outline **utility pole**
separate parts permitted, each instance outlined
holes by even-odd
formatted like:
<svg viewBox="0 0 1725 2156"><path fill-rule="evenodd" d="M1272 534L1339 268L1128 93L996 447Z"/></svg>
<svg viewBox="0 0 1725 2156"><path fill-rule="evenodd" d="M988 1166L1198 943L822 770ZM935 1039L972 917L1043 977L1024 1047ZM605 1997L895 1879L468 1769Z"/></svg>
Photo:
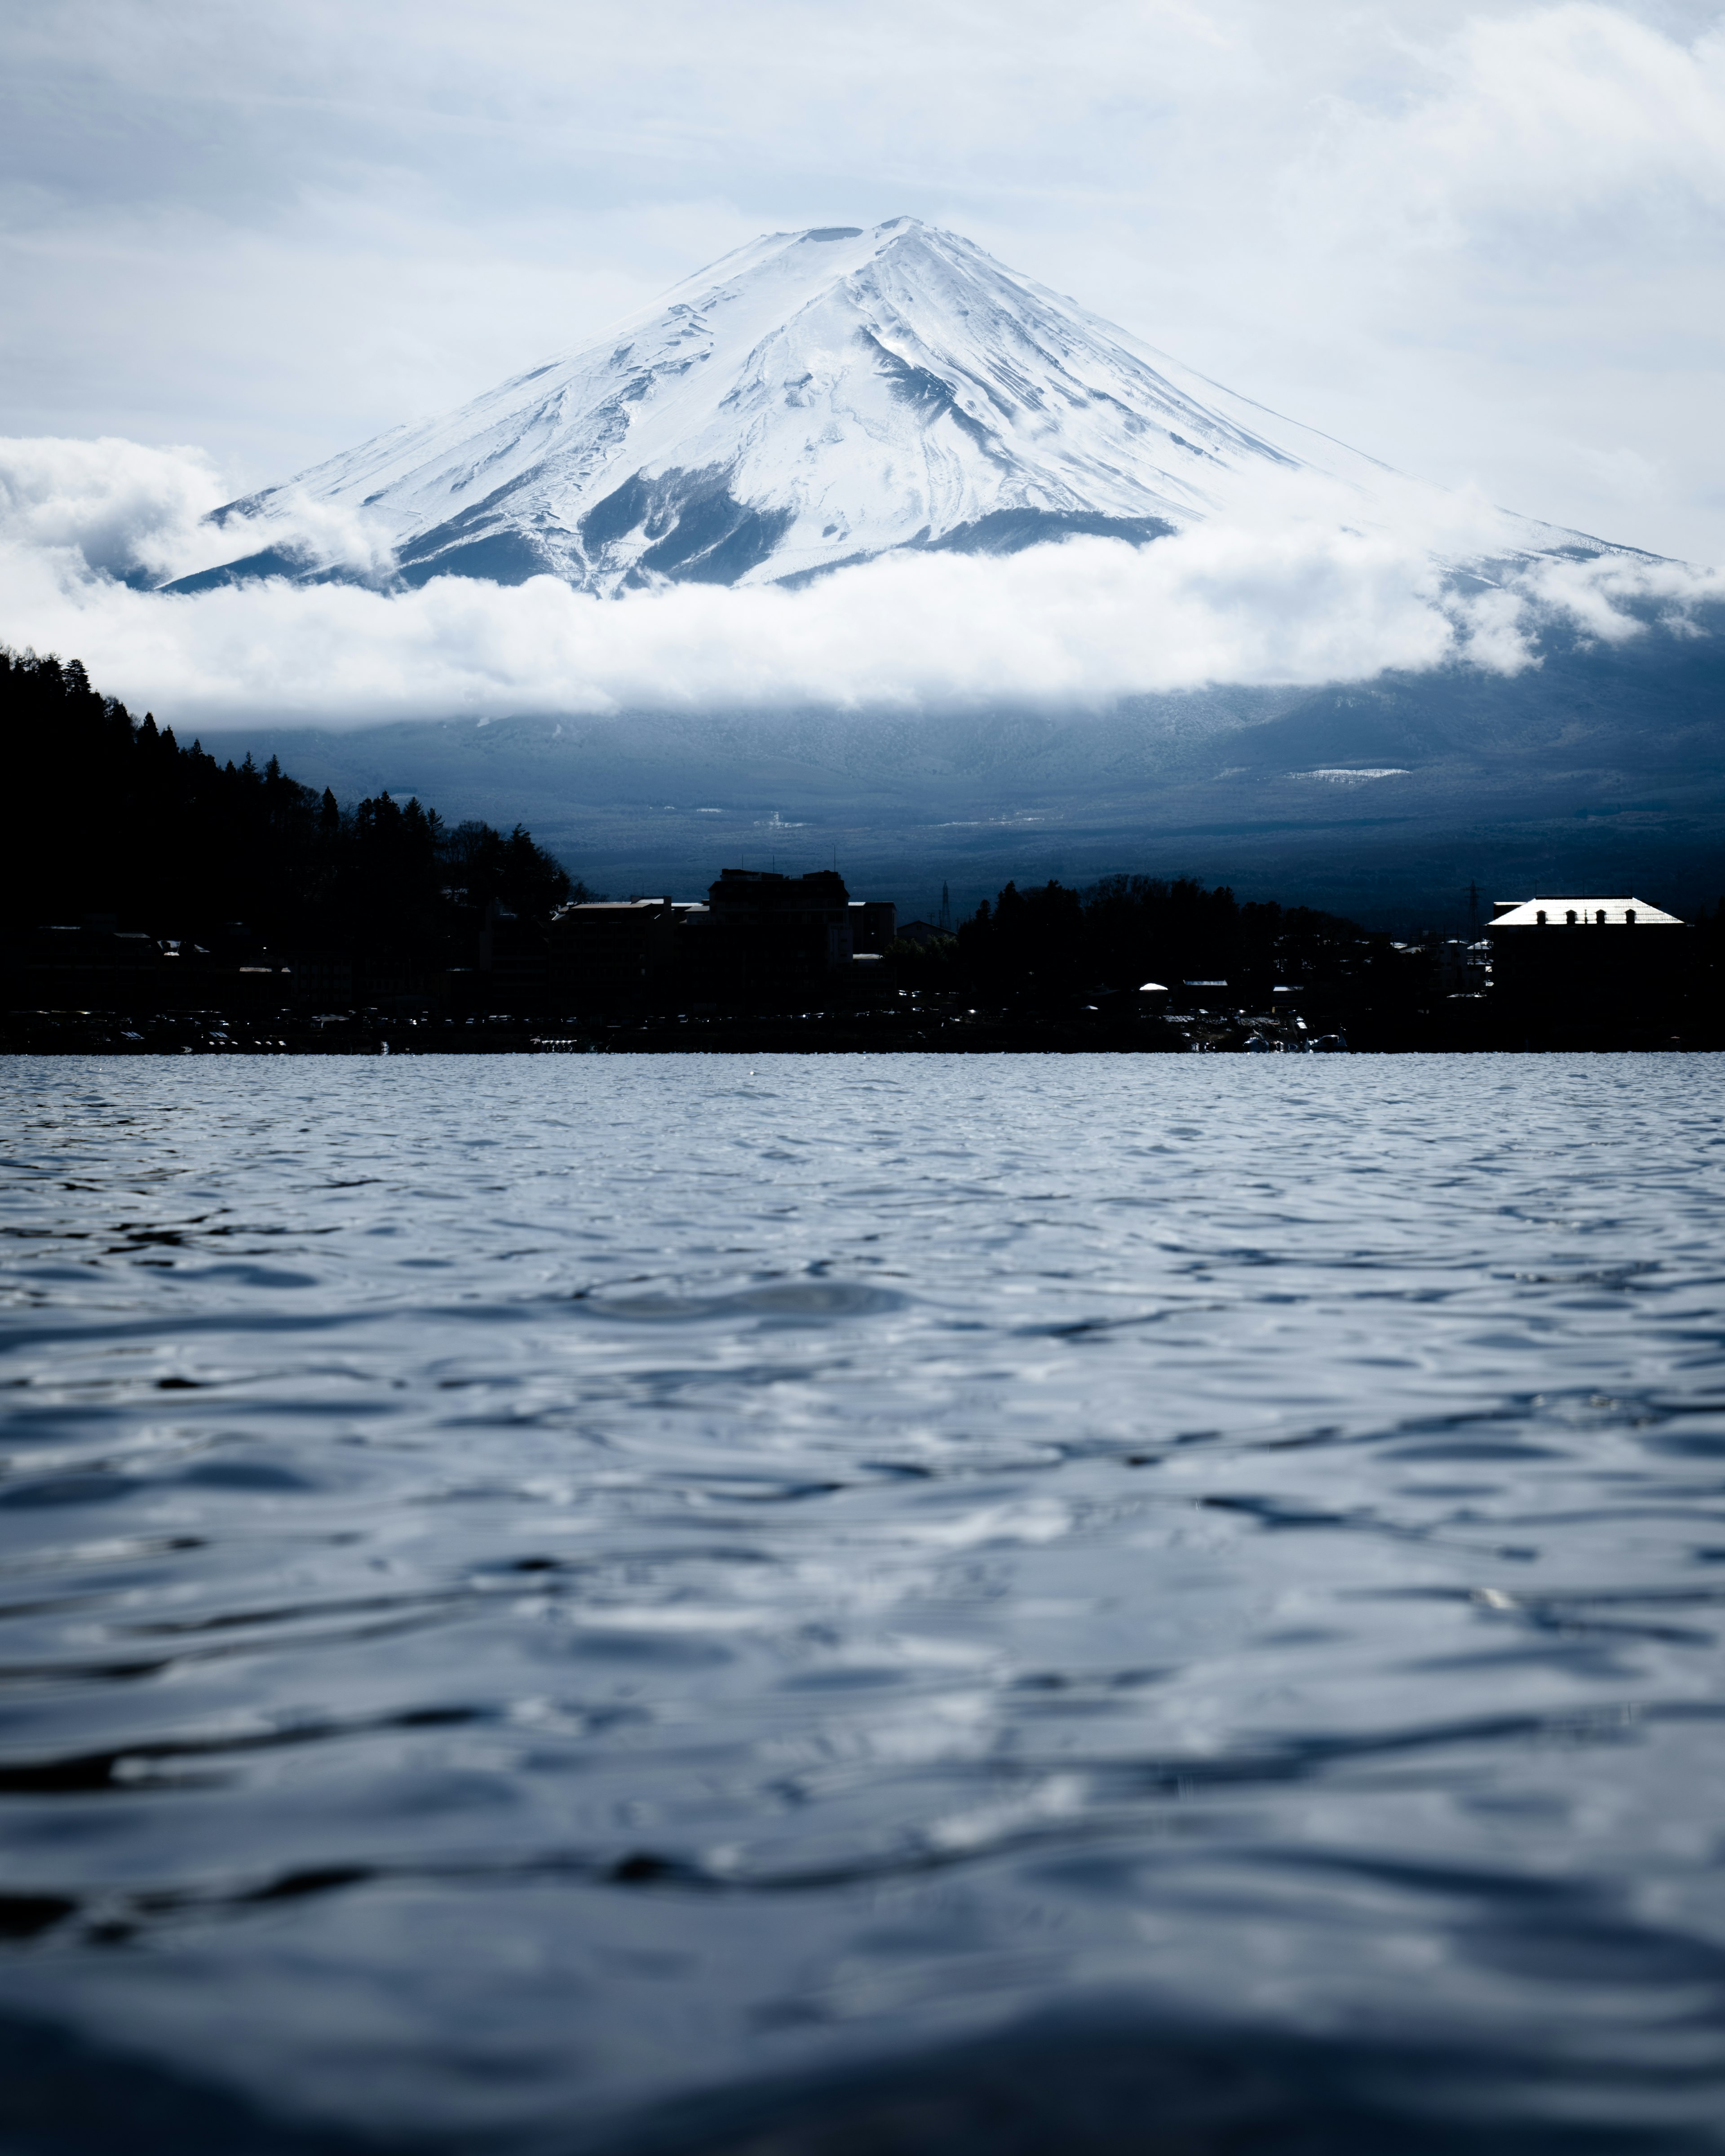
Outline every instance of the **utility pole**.
<svg viewBox="0 0 1725 2156"><path fill-rule="evenodd" d="M952 930L951 902L947 884L943 880L937 926L943 933L951 934Z"/></svg>

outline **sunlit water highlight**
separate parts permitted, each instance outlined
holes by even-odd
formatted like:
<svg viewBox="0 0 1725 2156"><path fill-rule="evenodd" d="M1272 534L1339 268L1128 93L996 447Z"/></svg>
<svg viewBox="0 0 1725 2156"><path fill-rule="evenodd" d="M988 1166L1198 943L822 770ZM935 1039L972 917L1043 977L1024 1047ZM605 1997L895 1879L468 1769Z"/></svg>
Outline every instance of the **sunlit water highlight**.
<svg viewBox="0 0 1725 2156"><path fill-rule="evenodd" d="M1142 2148L1291 2149L1711 2148L1725 2109L1725 1373L1722 1373L1720 1060L1709 1058L686 1058L13 1061L3 1066L5 1464L0 1486L0 1994L19 2149L138 2148L139 2102L180 2149L372 2145L562 2150Z"/></svg>

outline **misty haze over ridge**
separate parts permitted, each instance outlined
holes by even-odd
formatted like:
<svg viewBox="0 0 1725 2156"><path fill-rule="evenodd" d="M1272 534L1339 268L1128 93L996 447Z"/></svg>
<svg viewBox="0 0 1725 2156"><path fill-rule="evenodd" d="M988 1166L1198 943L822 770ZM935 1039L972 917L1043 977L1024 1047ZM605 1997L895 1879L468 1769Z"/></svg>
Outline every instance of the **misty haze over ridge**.
<svg viewBox="0 0 1725 2156"><path fill-rule="evenodd" d="M1717 899L1725 818L1725 747L1717 646L1725 609L1712 608L1704 639L1660 636L1609 649L1553 648L1543 666L1511 676L1451 668L1329 689L1219 689L1139 698L1076 719L1031 710L847 714L830 710L403 724L335 732L254 726L205 737L220 752L279 752L292 770L352 797L388 788L493 819L528 814L536 834L600 890L697 895L724 865L799 871L837 864L854 888L932 916L944 883L965 910L1009 879L1085 883L1120 871L1194 875L1255 895L1319 904L1385 927L1465 926L1468 883L1494 896L1538 889L1630 887L1649 881L1689 910Z"/></svg>

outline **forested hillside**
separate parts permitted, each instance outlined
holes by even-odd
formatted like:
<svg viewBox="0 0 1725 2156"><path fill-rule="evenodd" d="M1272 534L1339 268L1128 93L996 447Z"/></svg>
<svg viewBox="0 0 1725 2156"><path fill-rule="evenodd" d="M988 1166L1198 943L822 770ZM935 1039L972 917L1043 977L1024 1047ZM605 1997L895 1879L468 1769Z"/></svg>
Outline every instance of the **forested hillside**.
<svg viewBox="0 0 1725 2156"><path fill-rule="evenodd" d="M236 921L264 942L359 942L407 952L429 945L494 899L525 920L542 920L574 891L569 875L518 825L507 836L478 821L446 826L434 810L382 793L348 809L290 778L273 757L265 767L223 762L93 689L80 663L0 649L0 751L10 783L7 842L0 852L0 925L14 930L112 914L121 927L167 936L201 937Z"/></svg>

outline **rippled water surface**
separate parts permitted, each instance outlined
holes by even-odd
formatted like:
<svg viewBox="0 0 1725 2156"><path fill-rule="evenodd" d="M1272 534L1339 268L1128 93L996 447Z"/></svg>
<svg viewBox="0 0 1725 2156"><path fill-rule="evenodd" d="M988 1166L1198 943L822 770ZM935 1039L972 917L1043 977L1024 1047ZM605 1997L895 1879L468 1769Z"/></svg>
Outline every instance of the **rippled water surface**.
<svg viewBox="0 0 1725 2156"><path fill-rule="evenodd" d="M1725 1375L1721 1373L1721 1065L1712 1058L691 1058L16 1061L2 1065L0 1486L0 2001L15 2148L1089 2149L1714 2148L1725 2110Z"/></svg>

